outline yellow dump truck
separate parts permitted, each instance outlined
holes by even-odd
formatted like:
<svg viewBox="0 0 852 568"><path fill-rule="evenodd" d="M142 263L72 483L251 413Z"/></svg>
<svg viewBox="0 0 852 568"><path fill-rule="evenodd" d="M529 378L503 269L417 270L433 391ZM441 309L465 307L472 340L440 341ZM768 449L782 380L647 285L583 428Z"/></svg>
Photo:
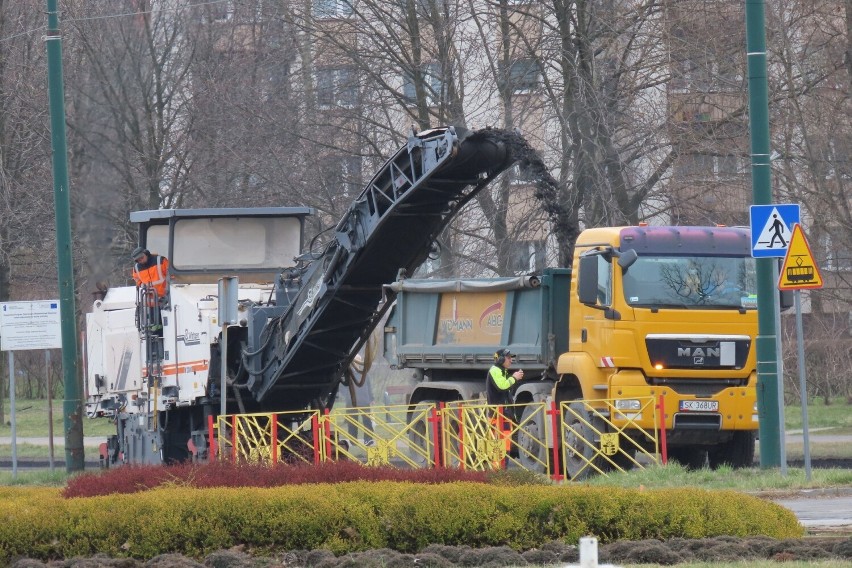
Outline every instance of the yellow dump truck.
<svg viewBox="0 0 852 568"><path fill-rule="evenodd" d="M755 264L751 256L748 229L727 227L641 226L588 229L577 240L572 268L545 269L541 274L507 278L452 280L401 280L391 285L398 297L385 327L385 356L394 368L412 369L417 380L409 404L484 398L486 373L498 348L507 347L517 355L514 366L525 370L525 378L515 386L514 399L519 404L546 401L588 401L595 409L607 407L592 401L609 400L611 406L625 412L640 408L640 399L663 396L669 456L691 467L729 465L741 467L753 464L757 428L755 342L757 323ZM550 439L542 425L520 419L538 440ZM647 413L627 425L647 429L654 428L654 417ZM612 415L610 423L597 425L598 431L615 430L625 425ZM531 466L546 460L531 460Z"/></svg>

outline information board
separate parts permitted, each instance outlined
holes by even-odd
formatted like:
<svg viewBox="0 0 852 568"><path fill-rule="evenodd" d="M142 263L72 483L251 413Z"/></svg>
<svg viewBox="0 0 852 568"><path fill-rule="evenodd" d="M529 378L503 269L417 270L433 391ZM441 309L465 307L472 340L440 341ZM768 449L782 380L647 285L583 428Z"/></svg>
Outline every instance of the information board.
<svg viewBox="0 0 852 568"><path fill-rule="evenodd" d="M47 301L24 301L0 303L0 351L57 349L62 347L60 305L59 300L49 300Z"/></svg>

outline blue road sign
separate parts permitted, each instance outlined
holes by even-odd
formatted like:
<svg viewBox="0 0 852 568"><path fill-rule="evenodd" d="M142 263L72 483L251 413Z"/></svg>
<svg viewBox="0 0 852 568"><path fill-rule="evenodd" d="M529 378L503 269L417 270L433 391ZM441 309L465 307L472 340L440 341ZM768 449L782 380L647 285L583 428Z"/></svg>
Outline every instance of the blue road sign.
<svg viewBox="0 0 852 568"><path fill-rule="evenodd" d="M750 222L752 245L752 256L757 258L766 257L785 257L793 230L793 225L800 222L800 206L796 204L770 204L766 205L750 205Z"/></svg>

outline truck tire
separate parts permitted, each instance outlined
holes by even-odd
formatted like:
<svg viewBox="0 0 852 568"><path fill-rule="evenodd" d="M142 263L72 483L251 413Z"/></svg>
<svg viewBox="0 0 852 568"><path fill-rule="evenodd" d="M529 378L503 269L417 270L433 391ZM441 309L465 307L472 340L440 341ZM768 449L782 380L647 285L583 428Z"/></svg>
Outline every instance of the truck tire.
<svg viewBox="0 0 852 568"><path fill-rule="evenodd" d="M620 472L619 468L625 472L632 470L635 466L634 462L637 451L635 446L630 442L625 442L625 434L621 433L620 436L619 445L620 449L618 453L610 457L612 464L607 463L608 469L613 471Z"/></svg>
<svg viewBox="0 0 852 568"><path fill-rule="evenodd" d="M688 470L697 470L703 468L707 462L707 449L700 447L690 446L688 447L678 447L668 449L668 455L669 459L673 460L684 466Z"/></svg>
<svg viewBox="0 0 852 568"><path fill-rule="evenodd" d="M594 466L602 469L600 458L596 458L597 436L590 425L594 425L596 429L601 430L600 426L594 423L593 419L583 403L575 401L568 406L574 411L566 414L565 422L571 429L566 428L564 432L565 437L564 444L565 468L567 477L572 480L582 480L598 472Z"/></svg>
<svg viewBox="0 0 852 568"><path fill-rule="evenodd" d="M713 447L708 450L708 458L710 469L716 469L726 464L735 469L741 468L750 467L754 464L755 444L755 433L751 431L735 431L732 438L728 441L724 443Z"/></svg>
<svg viewBox="0 0 852 568"><path fill-rule="evenodd" d="M542 423L544 414L539 410L536 416L536 407L532 405L524 406L520 423L522 425L517 432L518 460L524 469L537 473L547 473L548 461L548 449L546 445L546 424Z"/></svg>

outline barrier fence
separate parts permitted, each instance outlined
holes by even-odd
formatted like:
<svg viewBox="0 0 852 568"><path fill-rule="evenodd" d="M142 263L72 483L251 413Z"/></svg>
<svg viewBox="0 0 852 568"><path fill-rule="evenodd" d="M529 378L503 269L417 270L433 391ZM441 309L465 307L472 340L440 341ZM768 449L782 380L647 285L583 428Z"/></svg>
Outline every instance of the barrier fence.
<svg viewBox="0 0 852 568"><path fill-rule="evenodd" d="M450 467L473 470L524 469L549 475L556 480L576 480L592 475L643 467L659 463L660 448L665 449L665 432L659 430L661 406L653 397L631 401L631 408L621 408L622 401L611 400L495 406L490 406L479 401L462 401L453 403L379 406L334 409L321 414L317 411L306 411L219 416L208 423L209 439L215 441L213 454L224 460L264 463L317 463L339 460L356 461L365 465L416 468Z"/></svg>

